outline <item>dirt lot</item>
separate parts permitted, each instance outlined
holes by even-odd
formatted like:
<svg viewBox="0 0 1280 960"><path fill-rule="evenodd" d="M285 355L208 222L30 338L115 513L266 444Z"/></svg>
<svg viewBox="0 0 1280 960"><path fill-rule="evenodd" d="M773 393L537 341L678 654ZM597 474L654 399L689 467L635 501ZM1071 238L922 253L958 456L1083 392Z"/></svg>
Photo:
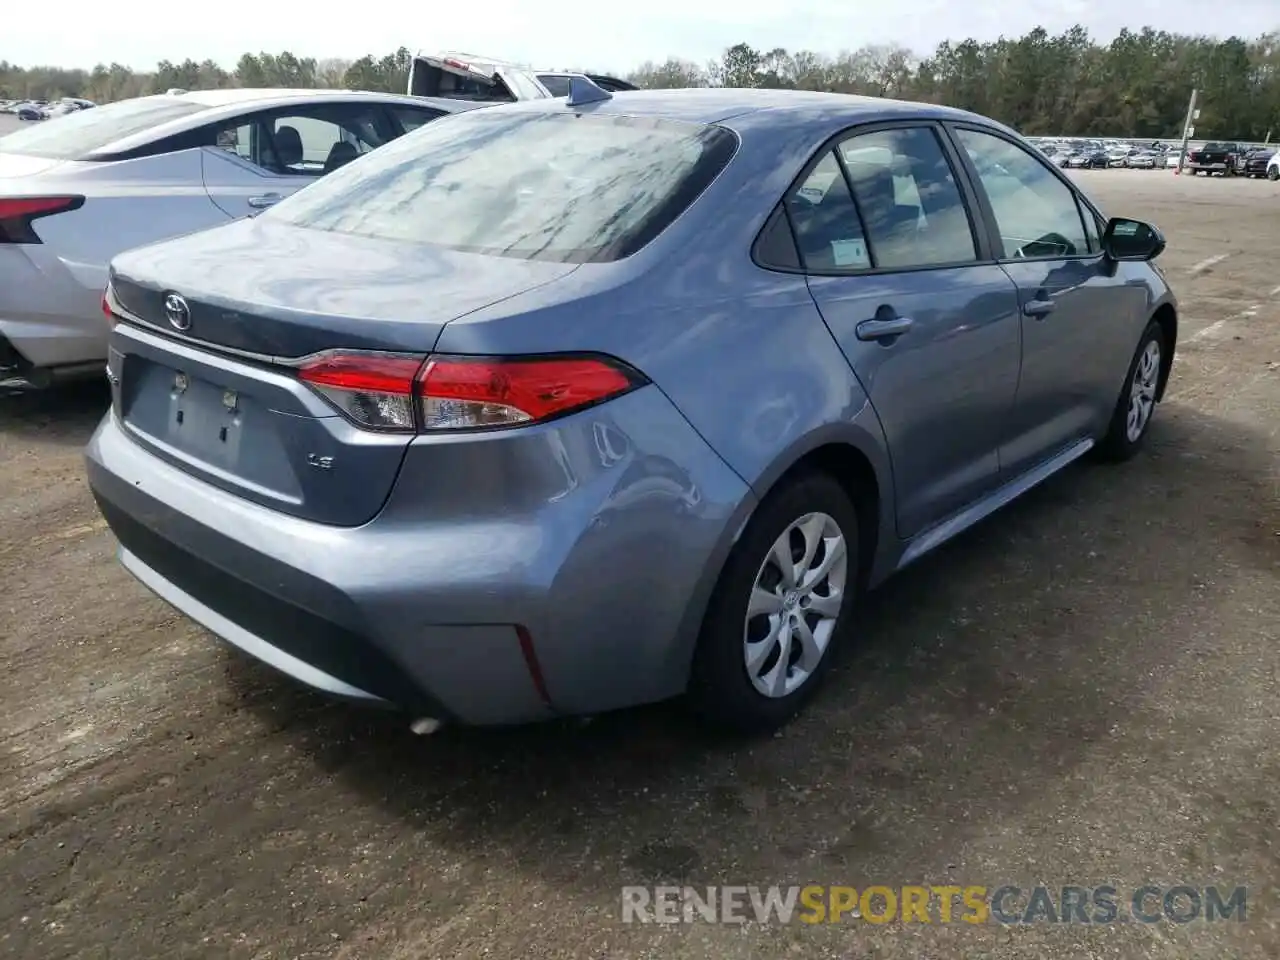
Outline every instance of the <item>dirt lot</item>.
<svg viewBox="0 0 1280 960"><path fill-rule="evenodd" d="M1155 219L1170 237L1162 263L1182 300L1183 337L1171 390L1143 456L1125 467L1077 466L879 592L865 612L865 635L807 715L779 737L747 745L708 741L670 707L514 732L447 732L422 740L386 718L327 703L228 651L137 586L117 564L82 477L80 451L106 401L98 386L0 400L0 716L5 744L0 759L0 955L17 957L234 958L820 958L1192 957L1210 959L1279 957L1280 607L1280 185L1108 170L1078 175L1109 210ZM1039 925L643 926L620 922L620 886L659 883L1074 885L1248 885L1246 923Z"/></svg>

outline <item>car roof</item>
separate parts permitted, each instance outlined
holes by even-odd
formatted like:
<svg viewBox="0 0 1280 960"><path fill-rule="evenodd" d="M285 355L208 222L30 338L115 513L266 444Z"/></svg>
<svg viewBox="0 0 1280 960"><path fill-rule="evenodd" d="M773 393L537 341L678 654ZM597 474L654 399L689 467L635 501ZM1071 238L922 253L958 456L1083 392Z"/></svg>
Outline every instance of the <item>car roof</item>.
<svg viewBox="0 0 1280 960"><path fill-rule="evenodd" d="M1004 129L1000 124L973 113L939 105L847 94L792 90L741 88L695 88L691 89L623 91L613 94L611 99L577 107L569 107L564 99L524 101L488 109L542 111L567 109L622 116L648 116L706 124L723 124L735 128L775 125L783 113L788 122L814 126L833 125L833 131L849 124L884 119L917 119L964 120Z"/></svg>
<svg viewBox="0 0 1280 960"><path fill-rule="evenodd" d="M226 89L187 91L177 94L160 95L193 102L212 108L252 104L256 106L265 101L276 101L287 103L302 99L310 99L320 102L327 100L354 100L405 101L410 102L426 100L430 98L416 98L403 94L335 89L299 88L235 88ZM455 102L446 100L441 102L447 104Z"/></svg>

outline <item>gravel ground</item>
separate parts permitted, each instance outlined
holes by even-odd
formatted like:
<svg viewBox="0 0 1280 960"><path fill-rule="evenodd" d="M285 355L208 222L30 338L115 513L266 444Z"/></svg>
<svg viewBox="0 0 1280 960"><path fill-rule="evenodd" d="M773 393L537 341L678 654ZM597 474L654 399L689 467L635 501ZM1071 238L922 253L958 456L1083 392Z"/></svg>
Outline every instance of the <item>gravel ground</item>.
<svg viewBox="0 0 1280 960"><path fill-rule="evenodd" d="M17 957L226 958L775 958L1280 957L1277 894L1280 632L1280 272L1280 184L1104 170L1077 174L1108 210L1154 219L1170 237L1162 263L1182 301L1182 341L1170 391L1143 455L1123 467L1078 465L883 588L864 609L864 641L843 660L809 713L778 737L744 745L700 737L671 706L509 732L447 731L423 740L388 718L329 703L228 651L136 585L116 563L82 476L80 450L106 403L98 385L0 400L0 732L0 955ZM1061 885L1247 885L1246 922L1047 924L638 925L620 922L620 887L659 883Z"/></svg>

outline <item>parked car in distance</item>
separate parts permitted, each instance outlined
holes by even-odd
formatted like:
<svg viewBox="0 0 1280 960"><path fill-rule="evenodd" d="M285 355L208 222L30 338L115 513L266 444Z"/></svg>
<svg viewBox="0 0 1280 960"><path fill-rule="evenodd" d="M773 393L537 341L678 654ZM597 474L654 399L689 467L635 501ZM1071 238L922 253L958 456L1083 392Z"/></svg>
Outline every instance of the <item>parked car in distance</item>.
<svg viewBox="0 0 1280 960"><path fill-rule="evenodd" d="M1276 154L1276 147L1264 147L1250 150L1244 154L1241 163L1241 171L1243 175L1253 178L1259 178L1267 176L1269 163Z"/></svg>
<svg viewBox="0 0 1280 960"><path fill-rule="evenodd" d="M1157 166L1157 162L1162 162L1161 155L1155 151L1149 150L1141 150L1129 155L1126 159L1126 165L1131 168L1136 169L1153 169Z"/></svg>
<svg viewBox="0 0 1280 960"><path fill-rule="evenodd" d="M1122 460L1138 452L1164 390L1177 339L1176 301L1151 261L1165 245L1154 226L1104 215L1073 183L1013 131L975 114L933 105L788 90L730 89L610 93L578 84L572 98L538 100L447 116L252 218L116 256L104 304L114 323L109 364L113 404L87 447L88 480L130 572L169 603L226 640L301 681L345 698L403 707L421 730L446 722L497 724L592 713L684 694L706 719L729 728L759 732L785 723L811 694L851 625L858 595L1092 450Z"/></svg>
<svg viewBox="0 0 1280 960"><path fill-rule="evenodd" d="M1215 173L1222 175L1233 175L1239 172L1238 164L1243 152L1237 143L1210 141L1202 146L1189 150L1184 168L1194 175L1200 173L1210 176Z"/></svg>
<svg viewBox="0 0 1280 960"><path fill-rule="evenodd" d="M66 100L62 100L50 105L44 109L45 118L50 119L76 113L86 108L76 101Z"/></svg>
<svg viewBox="0 0 1280 960"><path fill-rule="evenodd" d="M14 111L18 119L22 121L41 121L47 119L46 108L30 102L18 105Z"/></svg>
<svg viewBox="0 0 1280 960"><path fill-rule="evenodd" d="M1079 150L1071 155L1067 165L1072 168L1092 169L1097 168L1107 168L1110 164L1110 159L1106 151L1100 147L1090 146Z"/></svg>
<svg viewBox="0 0 1280 960"><path fill-rule="evenodd" d="M401 95L319 90L255 90L233 89L144 97L73 112L48 123L0 137L0 382L18 379L35 386L82 375L100 376L107 353L108 330L99 304L111 257L129 248L249 216L349 161L437 117L469 107L456 101L433 101Z"/></svg>

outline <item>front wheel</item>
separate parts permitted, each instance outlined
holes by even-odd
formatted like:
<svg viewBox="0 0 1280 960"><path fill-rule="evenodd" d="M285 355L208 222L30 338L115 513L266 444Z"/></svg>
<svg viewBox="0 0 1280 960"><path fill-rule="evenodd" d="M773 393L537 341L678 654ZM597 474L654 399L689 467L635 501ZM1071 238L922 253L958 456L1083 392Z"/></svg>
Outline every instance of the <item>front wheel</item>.
<svg viewBox="0 0 1280 960"><path fill-rule="evenodd" d="M761 503L730 555L713 595L695 654L688 695L691 706L709 724L731 732L755 734L773 731L791 719L814 693L851 614L858 581L858 516L854 505L839 482L825 473L809 473L785 482Z"/></svg>
<svg viewBox="0 0 1280 960"><path fill-rule="evenodd" d="M1280 180L1280 167L1270 167L1267 172L1267 178L1271 181L1275 181Z"/></svg>
<svg viewBox="0 0 1280 960"><path fill-rule="evenodd" d="M1139 451L1145 439L1158 402L1157 397L1166 348L1164 333L1159 324L1152 320L1143 333L1130 365L1127 376L1107 431L1097 449L1104 459L1118 462L1130 459Z"/></svg>

